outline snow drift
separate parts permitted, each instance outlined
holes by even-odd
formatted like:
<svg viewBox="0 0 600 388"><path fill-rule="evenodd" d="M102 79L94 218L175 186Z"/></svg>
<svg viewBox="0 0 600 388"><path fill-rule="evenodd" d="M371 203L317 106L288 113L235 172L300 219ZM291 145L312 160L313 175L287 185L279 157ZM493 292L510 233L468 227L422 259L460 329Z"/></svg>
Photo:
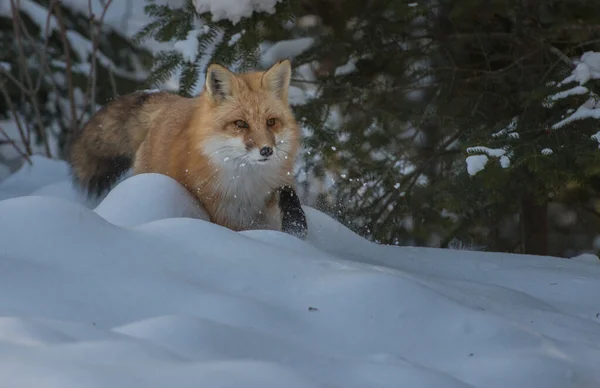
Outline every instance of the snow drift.
<svg viewBox="0 0 600 388"><path fill-rule="evenodd" d="M471 387L595 387L600 385L600 304L600 268L598 260L568 260L555 258L385 246L369 243L324 214L306 207L310 233L306 241L275 231L234 232L211 223L182 188L168 177L152 174L131 177L120 183L100 204L90 203L70 187L65 164L36 157L33 166L25 166L0 184L0 334L0 373L3 387L258 387L262 388Z"/></svg>

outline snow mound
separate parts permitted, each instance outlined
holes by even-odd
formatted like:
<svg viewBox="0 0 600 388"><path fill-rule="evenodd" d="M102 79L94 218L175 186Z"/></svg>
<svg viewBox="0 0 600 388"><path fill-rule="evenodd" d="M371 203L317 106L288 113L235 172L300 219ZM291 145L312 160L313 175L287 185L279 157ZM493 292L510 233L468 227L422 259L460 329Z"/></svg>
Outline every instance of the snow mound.
<svg viewBox="0 0 600 388"><path fill-rule="evenodd" d="M32 194L35 191L61 180L68 180L69 172L68 166L63 162L53 160L34 154L31 158L32 164L24 163L20 169L0 182L0 200L4 199Z"/></svg>
<svg viewBox="0 0 600 388"><path fill-rule="evenodd" d="M169 178L155 174L138 175L120 182L95 209L67 191L68 176L60 163L37 158L33 167L17 172L0 189L0 243L0 371L4 387L195 387L200 386L282 388L395 388L405 386L445 388L593 387L599 385L600 323L597 296L600 292L600 263L586 259L564 260L556 258L376 245L365 240L321 212L305 207L310 231L305 241L277 231L234 232L206 221L185 190ZM49 172L39 184L41 171Z"/></svg>
<svg viewBox="0 0 600 388"><path fill-rule="evenodd" d="M104 199L94 211L113 224L123 226L132 226L164 218L187 217L209 220L208 214L199 206L186 189L173 179L164 175L156 174L144 174L134 176L119 183Z"/></svg>

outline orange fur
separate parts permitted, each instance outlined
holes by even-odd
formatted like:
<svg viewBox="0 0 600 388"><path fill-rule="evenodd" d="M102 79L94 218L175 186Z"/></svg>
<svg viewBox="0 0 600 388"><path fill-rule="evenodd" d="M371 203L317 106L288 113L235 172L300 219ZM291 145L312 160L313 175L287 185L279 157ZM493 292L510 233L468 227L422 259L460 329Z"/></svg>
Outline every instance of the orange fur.
<svg viewBox="0 0 600 388"><path fill-rule="evenodd" d="M133 173L159 173L172 177L186 187L202 204L214 222L234 230L260 228L281 229L281 215L276 205L277 188L284 185L293 186L293 166L300 142L299 127L288 104L288 87L291 74L290 62L286 60L276 64L265 72L233 73L220 65L211 65L207 71L205 87L202 93L194 98L186 98L163 92L148 94L140 93L123 96L109 104L92 118L73 141L69 153L73 173L76 181L89 190L98 192L114 182L125 167L133 167ZM265 158L260 152L263 147L272 147L273 154Z"/></svg>

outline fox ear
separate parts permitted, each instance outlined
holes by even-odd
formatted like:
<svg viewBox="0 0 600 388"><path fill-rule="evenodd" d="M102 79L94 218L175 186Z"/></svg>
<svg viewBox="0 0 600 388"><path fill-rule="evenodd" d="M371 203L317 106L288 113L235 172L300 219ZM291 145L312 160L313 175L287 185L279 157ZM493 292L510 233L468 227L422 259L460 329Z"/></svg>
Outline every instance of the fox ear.
<svg viewBox="0 0 600 388"><path fill-rule="evenodd" d="M291 62L287 59L285 59L276 63L267 70L263 75L261 79L261 83L264 88L271 91L277 95L278 97L287 102L288 98L288 92L291 76Z"/></svg>
<svg viewBox="0 0 600 388"><path fill-rule="evenodd" d="M207 93L214 101L219 102L228 97L232 94L233 83L235 82L235 75L230 70L218 64L211 64L208 68L206 73L205 86Z"/></svg>

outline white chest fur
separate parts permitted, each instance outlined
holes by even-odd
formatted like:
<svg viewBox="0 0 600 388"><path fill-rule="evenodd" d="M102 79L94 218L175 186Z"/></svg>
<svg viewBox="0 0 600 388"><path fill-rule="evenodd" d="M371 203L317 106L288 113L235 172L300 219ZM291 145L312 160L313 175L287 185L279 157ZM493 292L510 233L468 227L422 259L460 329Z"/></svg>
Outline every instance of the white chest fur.
<svg viewBox="0 0 600 388"><path fill-rule="evenodd" d="M242 229L261 228L267 227L268 220L266 218L268 214L267 203L272 194L272 188L267 177L261 175L257 168L246 168L242 168L222 171L219 177L219 182L217 186L221 199L216 207L216 212L220 219L227 220L228 224L234 225Z"/></svg>
<svg viewBox="0 0 600 388"><path fill-rule="evenodd" d="M268 201L271 197L273 190L284 183L286 172L282 170L282 160L288 154L282 151L278 152L276 147L272 158L267 161L261 162L262 158L257 150L248 152L239 139L217 139L204 145L203 151L212 161L216 169L216 180L213 187L220 200L215 205L215 216L225 221L230 225L240 229L280 229L277 207L267 208Z"/></svg>

